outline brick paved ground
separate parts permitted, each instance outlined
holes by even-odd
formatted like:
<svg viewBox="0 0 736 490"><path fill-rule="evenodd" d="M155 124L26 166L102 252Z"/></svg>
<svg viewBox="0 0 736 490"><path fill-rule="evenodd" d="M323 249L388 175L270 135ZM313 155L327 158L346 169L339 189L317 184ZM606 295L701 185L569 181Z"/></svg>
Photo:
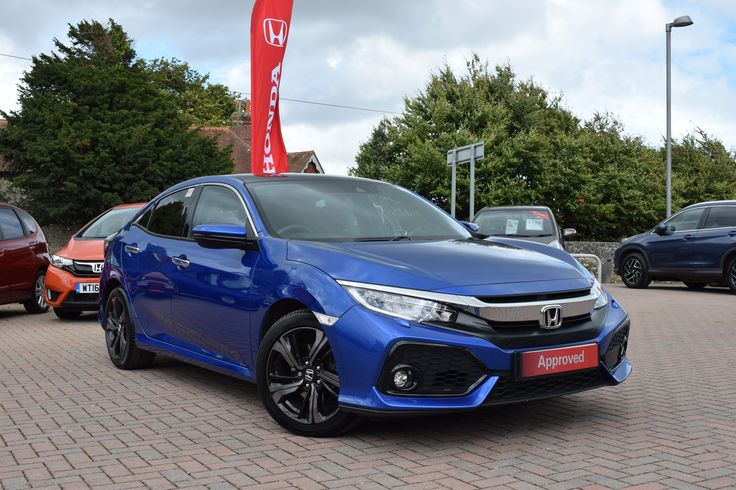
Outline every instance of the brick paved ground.
<svg viewBox="0 0 736 490"><path fill-rule="evenodd" d="M252 385L173 361L163 361L150 370L127 372L114 369L108 360L101 332L92 316L73 322L61 322L51 314L28 316L17 306L0 307L0 487L8 489L32 487L202 487L327 488L434 487L465 488L505 486L515 488L545 486L550 488L599 487L736 487L736 336L736 296L716 290L693 292L680 287L662 287L636 292L613 286L614 293L629 310L634 321L630 353L636 367L633 376L622 386L479 413L365 424L347 436L330 440L311 439L287 434L267 416Z"/></svg>

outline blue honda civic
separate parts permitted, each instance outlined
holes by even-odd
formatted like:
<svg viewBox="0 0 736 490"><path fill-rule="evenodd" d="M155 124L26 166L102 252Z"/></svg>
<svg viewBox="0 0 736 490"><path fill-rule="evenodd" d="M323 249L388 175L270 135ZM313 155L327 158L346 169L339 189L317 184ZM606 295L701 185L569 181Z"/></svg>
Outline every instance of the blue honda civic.
<svg viewBox="0 0 736 490"><path fill-rule="evenodd" d="M336 435L349 429L361 415L404 415L466 410L567 394L623 382L633 369L626 355L629 331L629 316L584 267L564 251L536 243L500 238L484 240L474 234L475 225L459 222L428 201L400 187L373 180L325 175L287 174L270 177L235 175L198 178L176 185L152 200L108 244L100 288L100 318L110 359L117 368L134 369L150 365L158 353L256 382L265 407L276 421L295 433L316 436Z"/></svg>

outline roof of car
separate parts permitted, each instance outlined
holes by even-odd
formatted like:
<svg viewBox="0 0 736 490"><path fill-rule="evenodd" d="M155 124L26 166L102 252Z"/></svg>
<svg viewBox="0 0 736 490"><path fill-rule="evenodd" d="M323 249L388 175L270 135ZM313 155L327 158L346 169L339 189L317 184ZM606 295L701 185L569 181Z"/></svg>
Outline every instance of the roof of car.
<svg viewBox="0 0 736 490"><path fill-rule="evenodd" d="M251 174L237 174L229 176L240 180L247 184L249 183L273 181L277 179L285 179L291 181L296 181L319 180L323 181L330 180L367 180L357 177L335 175L331 175L308 173L282 173L278 174L265 176L259 176Z"/></svg>
<svg viewBox="0 0 736 490"><path fill-rule="evenodd" d="M709 201L697 203L688 206L682 209L694 208L703 206L722 205L736 205L736 200L715 200L713 201Z"/></svg>
<svg viewBox="0 0 736 490"><path fill-rule="evenodd" d="M549 208L545 206L537 206L515 205L510 205L506 206L487 206L478 211L481 212L488 210L503 209L519 209L540 210L549 211Z"/></svg>

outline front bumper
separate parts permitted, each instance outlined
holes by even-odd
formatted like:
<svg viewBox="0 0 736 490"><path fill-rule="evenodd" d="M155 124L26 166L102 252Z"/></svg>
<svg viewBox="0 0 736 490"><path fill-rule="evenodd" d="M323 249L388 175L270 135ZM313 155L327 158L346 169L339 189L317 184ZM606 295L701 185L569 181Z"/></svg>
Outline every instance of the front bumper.
<svg viewBox="0 0 736 490"><path fill-rule="evenodd" d="M52 308L59 309L70 309L88 311L96 311L99 306L99 293L88 293L84 294L76 293L76 283L99 284L99 277L78 277L67 271L54 267L49 267L46 276L46 298L48 303Z"/></svg>
<svg viewBox="0 0 736 490"><path fill-rule="evenodd" d="M540 348L500 348L484 338L459 331L419 324L374 313L360 306L353 307L333 325L325 327L331 342L341 380L339 401L343 410L371 414L410 414L468 410L487 406L526 401L577 392L621 383L631 374L632 366L625 354L629 320L623 309L611 297L603 326L595 337L566 344L547 345L541 348L553 348L597 342L600 356L598 367L527 379L518 379L515 364L517 353ZM431 363L431 382L426 383L422 394L396 393L387 388L387 372L391 372L396 350L405 345L427 346L448 349L435 355L425 354L420 362ZM462 359L462 352L467 353L467 360ZM468 390L460 388L464 382Z"/></svg>

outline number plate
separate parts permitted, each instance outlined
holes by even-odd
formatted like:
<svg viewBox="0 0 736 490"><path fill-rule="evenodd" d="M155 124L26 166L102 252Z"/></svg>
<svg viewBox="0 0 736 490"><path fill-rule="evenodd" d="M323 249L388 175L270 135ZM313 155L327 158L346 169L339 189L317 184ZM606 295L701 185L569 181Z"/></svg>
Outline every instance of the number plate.
<svg viewBox="0 0 736 490"><path fill-rule="evenodd" d="M81 294L86 294L99 293L99 283L76 283L76 293Z"/></svg>
<svg viewBox="0 0 736 490"><path fill-rule="evenodd" d="M525 352L521 353L520 372L520 377L531 377L590 368L597 367L599 364L597 344L587 344L585 345Z"/></svg>

